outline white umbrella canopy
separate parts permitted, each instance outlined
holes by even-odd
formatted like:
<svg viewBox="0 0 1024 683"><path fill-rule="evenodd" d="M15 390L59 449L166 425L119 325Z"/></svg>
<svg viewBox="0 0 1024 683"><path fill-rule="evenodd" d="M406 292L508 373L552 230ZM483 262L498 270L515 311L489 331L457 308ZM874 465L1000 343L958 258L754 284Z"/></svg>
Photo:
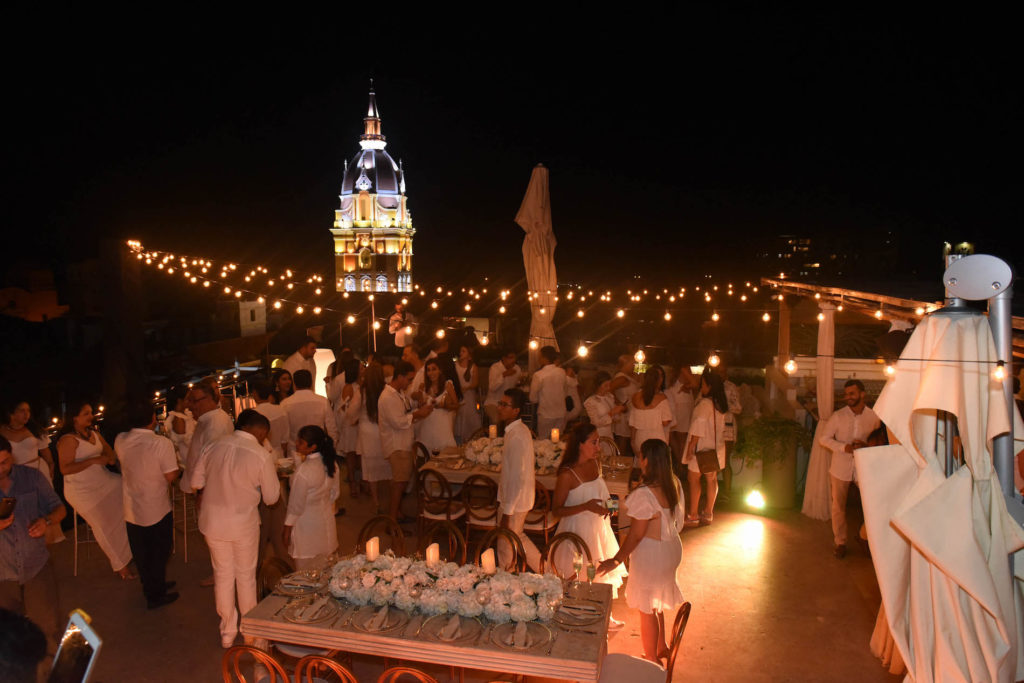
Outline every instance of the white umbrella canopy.
<svg viewBox="0 0 1024 683"><path fill-rule="evenodd" d="M532 170L531 178L515 221L526 233L522 249L528 287L535 295L531 303L532 314L530 332L531 339L537 341L539 346L551 345L558 348L552 323L557 301L557 280L553 254L557 243L553 233L550 204L549 172L541 163ZM529 354L531 372L536 367L537 352L533 351Z"/></svg>
<svg viewBox="0 0 1024 683"><path fill-rule="evenodd" d="M820 443L820 438L828 420L834 410L834 390L833 385L835 345L835 308L831 305L821 306L822 318L819 323L816 365L816 388L818 419L808 465L802 509L802 513L814 519L829 520L831 515L830 472L831 451Z"/></svg>
<svg viewBox="0 0 1024 683"><path fill-rule="evenodd" d="M1019 617L1024 601L1021 582L1010 577L1009 556L1024 547L1024 532L1009 515L992 462L991 438L1007 432L1013 418L1017 437L1024 434L1016 408L1010 415L1000 384L990 376L997 356L987 318L982 316L937 314L929 316L916 328L897 363L895 376L887 383L874 409L900 443L894 445L857 450L855 459L864 505L865 521L886 615L895 641L908 668L908 681L1012 681L1024 678L1024 662ZM956 416L966 465L947 479L935 438L940 409Z"/></svg>

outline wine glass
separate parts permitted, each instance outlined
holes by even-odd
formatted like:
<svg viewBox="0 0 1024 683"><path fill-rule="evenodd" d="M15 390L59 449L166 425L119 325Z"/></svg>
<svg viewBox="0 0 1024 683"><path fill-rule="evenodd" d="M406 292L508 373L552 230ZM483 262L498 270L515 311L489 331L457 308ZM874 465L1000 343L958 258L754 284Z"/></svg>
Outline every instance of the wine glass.
<svg viewBox="0 0 1024 683"><path fill-rule="evenodd" d="M583 554L577 551L574 551L573 556L573 566L575 573L575 580L574 585L578 588L580 584L580 573L583 568Z"/></svg>
<svg viewBox="0 0 1024 683"><path fill-rule="evenodd" d="M588 584L592 585L592 584L596 577L597 567L597 563L593 562L588 565L586 569L587 574Z"/></svg>

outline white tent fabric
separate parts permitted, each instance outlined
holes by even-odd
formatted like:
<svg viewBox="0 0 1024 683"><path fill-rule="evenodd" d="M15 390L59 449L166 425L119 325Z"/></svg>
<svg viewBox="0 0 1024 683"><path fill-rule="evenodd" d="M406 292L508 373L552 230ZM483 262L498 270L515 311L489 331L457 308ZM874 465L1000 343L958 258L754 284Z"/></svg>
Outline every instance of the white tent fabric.
<svg viewBox="0 0 1024 683"><path fill-rule="evenodd" d="M536 293L531 305L532 312L530 337L541 346L550 345L558 348L552 323L557 301L557 280L554 259L554 251L557 243L554 236L551 215L549 185L549 172L541 163L532 170L531 178L515 221L526 233L522 248L525 269L529 291ZM530 371L534 371L537 356L536 352L530 354Z"/></svg>
<svg viewBox="0 0 1024 683"><path fill-rule="evenodd" d="M831 457L831 451L819 443L821 434L827 421L834 411L834 389L835 307L831 304L822 304L820 308L823 317L819 322L816 365L816 383L817 405L819 418L815 432L808 465L802 509L803 514L817 520L829 520L831 515L830 480L829 474Z"/></svg>
<svg viewBox="0 0 1024 683"><path fill-rule="evenodd" d="M1020 581L1010 578L1008 556L1024 547L1024 533L1008 514L992 463L991 438L1008 431L1011 418L999 383L990 378L996 355L988 320L983 316L932 314L918 325L874 409L899 442L895 445L857 450L855 459L864 505L865 521L884 607L893 637L908 668L907 681L1014 681L1024 677L1019 616L1024 602ZM947 479L944 474L944 456L936 446L938 410L951 412L957 419L966 465ZM1019 415L1014 407L1015 437L1024 436Z"/></svg>

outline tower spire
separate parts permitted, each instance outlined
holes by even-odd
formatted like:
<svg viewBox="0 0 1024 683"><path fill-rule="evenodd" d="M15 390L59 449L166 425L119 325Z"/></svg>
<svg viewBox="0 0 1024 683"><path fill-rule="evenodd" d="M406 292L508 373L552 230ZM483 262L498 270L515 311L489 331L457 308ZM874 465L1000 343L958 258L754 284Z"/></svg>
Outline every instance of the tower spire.
<svg viewBox="0 0 1024 683"><path fill-rule="evenodd" d="M375 92L373 84L373 78L370 79L369 101L367 114L364 118L364 132L360 137L360 146L364 149L372 148L375 149L383 149L386 145L385 138L381 133L381 121L375 98Z"/></svg>

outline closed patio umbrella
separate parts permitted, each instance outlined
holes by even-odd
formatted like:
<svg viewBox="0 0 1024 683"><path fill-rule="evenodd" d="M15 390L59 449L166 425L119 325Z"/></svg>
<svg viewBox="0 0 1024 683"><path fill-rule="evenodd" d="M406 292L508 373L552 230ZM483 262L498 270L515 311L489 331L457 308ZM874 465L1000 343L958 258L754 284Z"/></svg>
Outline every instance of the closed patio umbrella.
<svg viewBox="0 0 1024 683"><path fill-rule="evenodd" d="M1011 681L1023 678L1020 615L1024 603L1021 582L1010 575L1009 556L1024 547L1024 532L1009 515L992 462L991 438L1007 432L1013 419L1017 436L1023 435L1019 412L1008 410L1001 386L991 375L997 357L990 327L984 315L940 312L924 318L912 335L874 409L900 443L856 451L855 459L864 505L865 520L885 612L894 640L908 668L908 681ZM956 417L966 465L947 478L936 436L940 410Z"/></svg>
<svg viewBox="0 0 1024 683"><path fill-rule="evenodd" d="M528 288L535 295L531 301L531 319L530 334L531 340L536 340L539 347L549 345L558 348L552 323L556 306L557 280L553 254L557 243L553 233L551 216L548 171L541 163L533 169L527 190L515 220L526 233L522 249ZM529 370L533 372L537 363L537 353L533 350L529 355Z"/></svg>

